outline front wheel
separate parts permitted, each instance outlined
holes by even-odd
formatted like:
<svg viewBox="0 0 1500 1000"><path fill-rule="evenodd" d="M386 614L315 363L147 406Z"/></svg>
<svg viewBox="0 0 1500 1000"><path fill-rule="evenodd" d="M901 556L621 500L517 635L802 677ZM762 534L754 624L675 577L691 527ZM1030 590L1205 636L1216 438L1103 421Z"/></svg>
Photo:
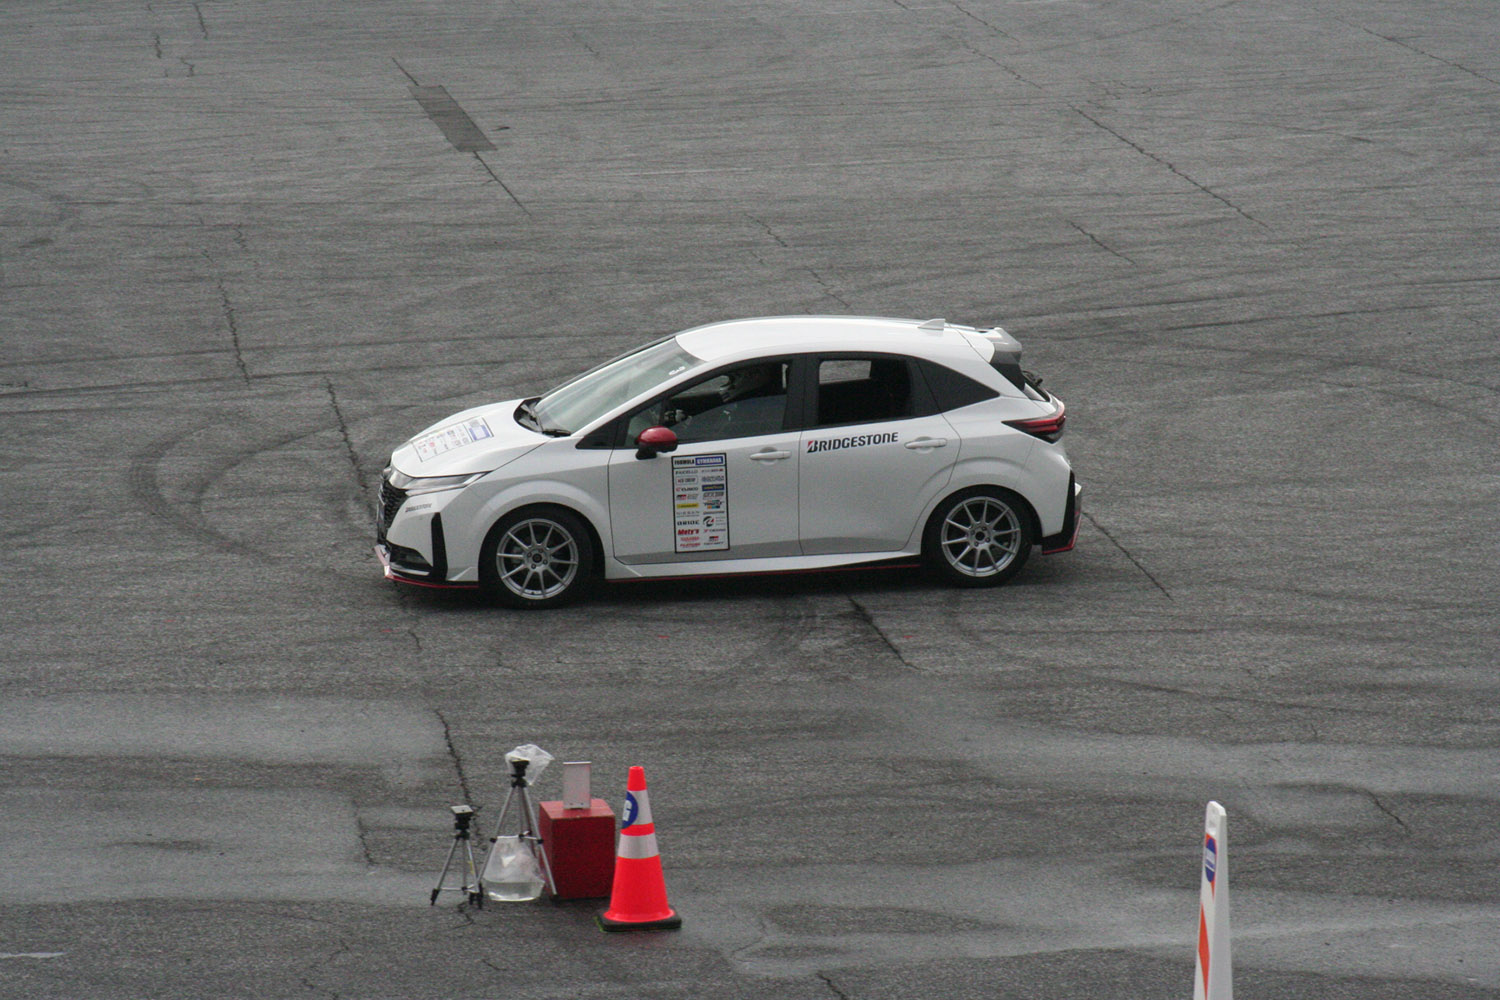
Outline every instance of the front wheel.
<svg viewBox="0 0 1500 1000"><path fill-rule="evenodd" d="M480 580L482 589L494 600L513 607L535 609L554 607L575 600L592 580L593 546L589 532L578 517L560 508L532 508L513 513L500 521L484 540L480 556Z"/></svg>
<svg viewBox="0 0 1500 1000"><path fill-rule="evenodd" d="M934 513L924 534L923 557L931 571L946 582L964 587L982 587L998 585L1013 577L1025 563L1035 542L1035 533L1029 510L1022 499L1010 491L994 487L981 487L964 491L944 501Z"/></svg>

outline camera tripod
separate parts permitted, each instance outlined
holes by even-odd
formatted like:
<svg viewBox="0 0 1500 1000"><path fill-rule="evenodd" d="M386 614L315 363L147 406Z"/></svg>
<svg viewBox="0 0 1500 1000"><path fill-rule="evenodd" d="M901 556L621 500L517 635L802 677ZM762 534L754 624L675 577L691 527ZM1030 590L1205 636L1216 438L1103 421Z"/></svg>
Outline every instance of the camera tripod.
<svg viewBox="0 0 1500 1000"><path fill-rule="evenodd" d="M542 890L547 890L554 885L549 859L542 847L542 839L537 832L536 814L528 790L526 771L530 761L526 759L513 759L509 787L504 801L495 822L494 835L490 838L491 850L486 862L484 874L493 880L497 873L490 870L499 853L494 846L501 836L513 800L519 799L520 827L517 840L528 845L539 863L543 881ZM503 900L505 896L495 895L494 899Z"/></svg>
<svg viewBox="0 0 1500 1000"><path fill-rule="evenodd" d="M467 901L482 908L484 902L479 872L473 851L470 827L477 810L465 804L449 807L454 815L454 828L453 841L436 887L431 891L430 905L434 905L442 891L454 891L466 893ZM459 886L445 886L450 868L461 844L463 845L466 880Z"/></svg>

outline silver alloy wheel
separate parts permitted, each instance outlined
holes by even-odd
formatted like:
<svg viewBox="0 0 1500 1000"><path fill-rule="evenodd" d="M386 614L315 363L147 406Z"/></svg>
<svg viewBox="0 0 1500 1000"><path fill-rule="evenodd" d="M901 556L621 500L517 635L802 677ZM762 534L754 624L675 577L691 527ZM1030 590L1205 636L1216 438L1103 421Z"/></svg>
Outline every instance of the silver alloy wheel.
<svg viewBox="0 0 1500 1000"><path fill-rule="evenodd" d="M948 565L957 572L967 577L979 579L993 576L1001 572L1015 560L1025 539L1018 513L996 497L982 495L969 498L954 506L943 520L939 535L940 549Z"/></svg>
<svg viewBox="0 0 1500 1000"><path fill-rule="evenodd" d="M501 537L495 551L495 565L498 578L511 593L527 601L540 601L555 597L568 589L578 574L580 562L578 542L565 526L547 517L533 516L519 521L509 527Z"/></svg>

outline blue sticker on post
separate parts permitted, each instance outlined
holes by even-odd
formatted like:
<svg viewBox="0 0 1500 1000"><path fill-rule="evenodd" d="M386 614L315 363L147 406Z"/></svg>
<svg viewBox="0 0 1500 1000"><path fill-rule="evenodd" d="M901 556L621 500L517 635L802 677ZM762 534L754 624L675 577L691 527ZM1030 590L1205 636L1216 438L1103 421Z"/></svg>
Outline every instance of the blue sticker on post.
<svg viewBox="0 0 1500 1000"><path fill-rule="evenodd" d="M1204 873L1206 881L1213 887L1215 881L1217 864L1217 854L1215 838L1211 835L1205 835L1204 858Z"/></svg>
<svg viewBox="0 0 1500 1000"><path fill-rule="evenodd" d="M627 791L626 796L622 828L629 827L635 823L639 813L639 805L633 793Z"/></svg>

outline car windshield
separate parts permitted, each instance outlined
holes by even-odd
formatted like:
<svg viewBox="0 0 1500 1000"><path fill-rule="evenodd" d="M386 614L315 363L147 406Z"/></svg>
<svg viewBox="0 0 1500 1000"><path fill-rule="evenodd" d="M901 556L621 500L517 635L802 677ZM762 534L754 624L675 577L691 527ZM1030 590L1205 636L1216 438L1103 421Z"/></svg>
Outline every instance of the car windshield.
<svg viewBox="0 0 1500 1000"><path fill-rule="evenodd" d="M538 399L531 411L543 431L550 433L571 433L586 427L613 410L664 381L701 363L700 359L681 348L673 337L636 350L597 367L559 386Z"/></svg>

